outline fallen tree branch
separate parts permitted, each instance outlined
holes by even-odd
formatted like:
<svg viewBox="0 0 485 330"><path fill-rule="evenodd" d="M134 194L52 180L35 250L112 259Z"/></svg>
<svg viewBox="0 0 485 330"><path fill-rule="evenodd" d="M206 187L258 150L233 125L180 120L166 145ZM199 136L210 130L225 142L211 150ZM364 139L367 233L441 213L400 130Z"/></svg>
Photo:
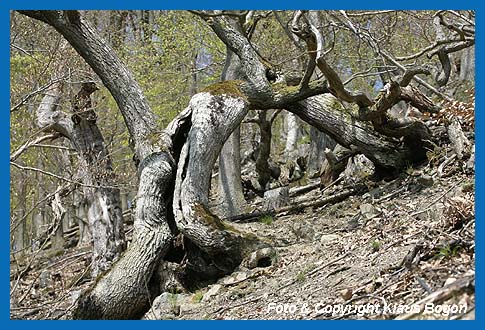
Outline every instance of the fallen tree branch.
<svg viewBox="0 0 485 330"><path fill-rule="evenodd" d="M321 186L320 182L318 180L317 182L311 183L307 185L293 188L291 189L289 189L289 196L292 197L300 195L313 190Z"/></svg>
<svg viewBox="0 0 485 330"><path fill-rule="evenodd" d="M457 154L454 154L452 155L440 164L437 171L438 177L442 177L443 175L444 168L452 162L457 156Z"/></svg>
<svg viewBox="0 0 485 330"><path fill-rule="evenodd" d="M305 201L295 204L265 211L258 211L250 213L238 215L231 217L226 218L225 220L233 222L243 223L256 221L260 217L270 215L272 216L287 212L292 212L301 210L310 207L319 207L323 206L327 204L331 204L340 202L353 195L361 193L364 189L364 185L355 185L357 186L348 189L344 191L328 197L320 199L316 201Z"/></svg>

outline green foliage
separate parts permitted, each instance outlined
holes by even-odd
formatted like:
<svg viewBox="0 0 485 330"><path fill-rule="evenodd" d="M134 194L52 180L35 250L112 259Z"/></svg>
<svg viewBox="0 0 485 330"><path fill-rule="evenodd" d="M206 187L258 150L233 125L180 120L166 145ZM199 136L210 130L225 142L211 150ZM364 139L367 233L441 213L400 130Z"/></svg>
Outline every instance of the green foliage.
<svg viewBox="0 0 485 330"><path fill-rule="evenodd" d="M460 248L459 246L454 246L447 244L447 245L440 247L438 253L433 257L437 259L442 258L444 259L452 257L456 255Z"/></svg>
<svg viewBox="0 0 485 330"><path fill-rule="evenodd" d="M381 246L381 242L377 240L375 240L371 243L371 247L373 251L377 251L379 250Z"/></svg>
<svg viewBox="0 0 485 330"><path fill-rule="evenodd" d="M201 302L202 299L204 294L203 293L203 292L199 290L197 291L193 294L193 295L191 299L193 303L197 303Z"/></svg>
<svg viewBox="0 0 485 330"><path fill-rule="evenodd" d="M132 43L124 46L122 58L134 74L154 112L159 115L161 128L166 126L175 115L186 107L191 96L191 87L195 84L198 91L204 86L219 80L220 70L218 63L222 63L224 53L222 44L210 31L206 23L200 20L193 15L182 11L165 11L154 17L154 21L147 33L151 34L151 38L143 38ZM210 56L213 64L204 69L197 67L196 60L201 55ZM193 81L195 72L197 72L197 82Z"/></svg>
<svg viewBox="0 0 485 330"><path fill-rule="evenodd" d="M298 273L295 279L296 279L297 282L301 282L300 283L305 281L306 277L306 273L303 271L302 271Z"/></svg>
<svg viewBox="0 0 485 330"><path fill-rule="evenodd" d="M271 225L273 223L274 219L272 215L264 215L259 218L259 222L260 222L266 225Z"/></svg>

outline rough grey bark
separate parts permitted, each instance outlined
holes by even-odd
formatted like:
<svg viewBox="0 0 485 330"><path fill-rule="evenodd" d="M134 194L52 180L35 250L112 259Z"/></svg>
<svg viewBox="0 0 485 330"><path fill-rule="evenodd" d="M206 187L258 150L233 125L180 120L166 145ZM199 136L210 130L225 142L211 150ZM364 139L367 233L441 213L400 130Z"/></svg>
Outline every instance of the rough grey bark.
<svg viewBox="0 0 485 330"><path fill-rule="evenodd" d="M228 216L241 213L245 209L246 203L242 189L241 176L240 138L240 129L238 126L227 140L222 149L219 158L219 186L223 204L223 210L225 215Z"/></svg>
<svg viewBox="0 0 485 330"><path fill-rule="evenodd" d="M315 96L289 106L288 110L296 114L303 120L333 138L336 142L349 149L356 148L377 165L386 168L403 168L409 160L416 160L426 155L418 155L415 150L409 149L401 145L396 145L395 141L380 134L369 124L355 120L350 111L345 109L339 101L332 95L324 94L326 95Z"/></svg>
<svg viewBox="0 0 485 330"><path fill-rule="evenodd" d="M204 92L195 95L191 100L189 106L192 110L192 126L181 153L178 166L173 205L174 214L178 229L188 238L212 258L213 266L222 274L230 272L240 263L246 252L257 246L258 241L238 231L232 229L216 216L210 212L208 205L211 171L224 142L240 123L249 110L248 103L241 97L236 97L228 95L214 95Z"/></svg>
<svg viewBox="0 0 485 330"><path fill-rule="evenodd" d="M468 48L467 48L462 51L460 65L460 80L465 80L474 81L475 77L475 47L473 46Z"/></svg>
<svg viewBox="0 0 485 330"><path fill-rule="evenodd" d="M464 134L459 121L457 118L453 118L450 124L448 125L447 130L450 141L454 151L457 156L457 158L461 160L465 157L470 157L472 144Z"/></svg>
<svg viewBox="0 0 485 330"><path fill-rule="evenodd" d="M171 138L177 136L178 129L173 124L169 133L159 131L156 126L156 119L133 76L116 56L113 50L81 16L77 11L22 11L27 15L47 23L57 29L86 61L100 77L115 99L123 116L132 140L135 154L140 162L139 168L140 180L138 201L135 216L135 239L125 254L113 267L111 271L103 275L96 283L94 287L83 294L74 312L74 318L133 318L144 313L152 296L146 285L151 278L155 266L170 243L171 234L167 224L165 210L167 189L171 187L166 181L170 181L175 164L172 155L168 152L173 144Z"/></svg>
<svg viewBox="0 0 485 330"><path fill-rule="evenodd" d="M291 113L289 113L286 118L287 122L287 137L285 147L285 156L286 154L290 158L295 155L297 148L298 134L299 128L298 121L298 117Z"/></svg>
<svg viewBox="0 0 485 330"><path fill-rule="evenodd" d="M110 272L100 278L93 288L83 293L74 314L74 318L83 319L128 319L141 317L152 301L159 293L158 283L151 282L152 274L157 263L167 250L171 234L166 218L167 208L167 202L164 197L171 188L171 179L173 175L174 163L172 158L162 153L150 156L140 172L140 182L138 194L138 202L135 216L135 236L133 242L120 260L114 264Z"/></svg>
<svg viewBox="0 0 485 330"><path fill-rule="evenodd" d="M222 198L224 215L229 216L242 213L246 205L242 188L241 177L240 135L240 127L238 126L228 138L221 151L219 158L219 186L221 198ZM240 62L236 55L229 49L226 49L226 62L221 77L222 81L242 79L242 75L240 66Z"/></svg>
<svg viewBox="0 0 485 330"><path fill-rule="evenodd" d="M140 160L153 152L153 145L151 137L158 130L156 116L151 110L138 84L132 75L123 64L106 41L101 38L93 27L89 25L79 12L75 11L20 11L21 13L49 24L65 37L68 41L98 75L112 94L122 113L124 120L134 144L133 146L135 153Z"/></svg>
<svg viewBox="0 0 485 330"><path fill-rule="evenodd" d="M353 151L343 147L338 143L333 150L325 149L324 154L326 158L322 165L320 174L321 178L320 182L322 186L326 187L336 181L341 173L345 170L349 158L356 154Z"/></svg>
<svg viewBox="0 0 485 330"><path fill-rule="evenodd" d="M265 191L264 195L263 210L272 210L286 206L289 204L289 186L285 186Z"/></svg>
<svg viewBox="0 0 485 330"><path fill-rule="evenodd" d="M286 113L286 125L287 131L284 155L284 163L281 168L280 181L285 185L292 181L301 176L297 173L303 172L299 167L296 161L298 157L298 140L300 136L301 124L299 118L295 114L291 113Z"/></svg>

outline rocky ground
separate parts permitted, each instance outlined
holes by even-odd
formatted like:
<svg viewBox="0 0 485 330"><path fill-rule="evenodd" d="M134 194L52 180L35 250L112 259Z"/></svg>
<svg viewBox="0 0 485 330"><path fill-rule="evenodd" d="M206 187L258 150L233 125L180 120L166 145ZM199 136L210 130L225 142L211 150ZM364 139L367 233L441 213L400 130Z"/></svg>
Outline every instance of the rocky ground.
<svg viewBox="0 0 485 330"><path fill-rule="evenodd" d="M156 299L151 311L144 316L148 319L360 319L421 318L431 319L474 318L475 221L474 214L474 177L459 173L439 178L428 168L414 169L394 181L377 183L369 192L361 196L354 196L340 203L307 210L299 214L285 215L239 226L270 240L277 252L270 266L252 268L241 266L237 271L205 289L191 294L176 294L166 293ZM337 186L326 194L337 193L342 186ZM318 188L309 194L320 195ZM460 313L451 313L460 306Z"/></svg>
<svg viewBox="0 0 485 330"><path fill-rule="evenodd" d="M263 217L254 222L235 225L241 229L252 232L270 242L274 249L269 252L263 262L245 261L234 273L203 289L192 293L165 293L156 298L150 311L146 313L144 319L392 319L396 318L455 319L474 319L475 293L475 233L474 174L460 161L455 161L440 170L431 163L420 168L410 168L399 177L389 182L374 182L364 179L360 182L368 186L365 193L352 196L336 204L328 204L317 208L309 207L294 213ZM23 268L25 273L19 277L16 269L12 268L11 285L11 318L52 319L67 318L80 291L91 283L86 277L91 252L74 249L59 256L38 255L31 267ZM342 182L324 190L317 188L294 198L292 202L318 200L338 193L356 183Z"/></svg>

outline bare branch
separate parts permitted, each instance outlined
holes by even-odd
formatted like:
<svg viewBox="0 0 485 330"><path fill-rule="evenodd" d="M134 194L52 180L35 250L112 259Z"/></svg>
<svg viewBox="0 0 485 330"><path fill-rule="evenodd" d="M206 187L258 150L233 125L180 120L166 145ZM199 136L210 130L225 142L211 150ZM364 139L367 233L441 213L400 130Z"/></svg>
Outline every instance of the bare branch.
<svg viewBox="0 0 485 330"><path fill-rule="evenodd" d="M400 84L401 87L407 87L415 75L420 74L430 75L431 73L427 68L421 67L417 67L406 70L399 84Z"/></svg>
<svg viewBox="0 0 485 330"><path fill-rule="evenodd" d="M448 12L458 17L470 25L474 27L475 27L475 22L462 15L461 14L454 10L450 10L446 12Z"/></svg>
<svg viewBox="0 0 485 330"><path fill-rule="evenodd" d="M33 146L40 146L37 144L46 140L53 140L59 137L59 133L52 133L36 138L35 140L29 141L25 143L21 146L13 153L10 156L10 161L14 161L24 152L29 148Z"/></svg>
<svg viewBox="0 0 485 330"><path fill-rule="evenodd" d="M36 90L24 96L19 103L18 103L10 109L10 113L11 113L17 110L22 106L26 104L26 102L36 95L43 92L48 89L53 85L62 81L66 78L67 78L67 74L63 76L52 80L46 84L40 87Z"/></svg>
<svg viewBox="0 0 485 330"><path fill-rule="evenodd" d="M305 50L305 46L301 43L299 42L299 38L296 37L288 28L288 23L283 22L282 18L280 16L276 10L273 13L276 19L288 37L293 43L295 47L302 51Z"/></svg>
<svg viewBox="0 0 485 330"><path fill-rule="evenodd" d="M398 61L406 61L410 60L415 59L436 48L437 47L444 45L450 44L461 41L461 39L447 39L445 40L438 40L434 43L424 48L418 52L414 54L406 56L396 57L395 59Z"/></svg>
<svg viewBox="0 0 485 330"><path fill-rule="evenodd" d="M397 12L396 10L380 10L380 11L362 12L358 13L350 12L346 12L347 16L349 17L353 17L372 16L379 15Z"/></svg>
<svg viewBox="0 0 485 330"><path fill-rule="evenodd" d="M123 116L130 135L134 142L134 148L138 157L142 159L160 147L146 137L158 131L156 115L151 110L138 84L131 73L116 55L115 51L102 39L94 28L77 11L62 11L44 10L42 11L18 11L25 15L47 23L56 29L84 59L98 75L113 96Z"/></svg>
<svg viewBox="0 0 485 330"><path fill-rule="evenodd" d="M356 36L367 42L374 51L378 54L382 56L391 63L404 72L407 70L406 68L390 55L385 51L381 49L376 41L369 34L362 31L357 31ZM417 76L413 76L413 80L425 87L435 94L439 96L444 100L451 101L450 97L442 93L428 83ZM339 16L333 16L337 19L345 25L346 25L349 30L352 30Z"/></svg>
<svg viewBox="0 0 485 330"><path fill-rule="evenodd" d="M226 46L240 58L242 68L248 81L259 89L262 90L270 90L269 82L266 78L266 67L263 65L261 57L253 47L247 37L233 27L227 18L218 14L217 16L201 16Z"/></svg>
<svg viewBox="0 0 485 330"><path fill-rule="evenodd" d="M376 75L380 75L384 73L392 72L396 70L396 66L386 66L390 68L390 69L382 71L372 72L371 74L371 71L375 69L380 69L384 67L382 66L378 66L380 67L371 67L368 69L354 74L344 82L342 83L345 85L349 84L352 81L357 78L372 76Z"/></svg>
<svg viewBox="0 0 485 330"><path fill-rule="evenodd" d="M38 168L26 166L23 166L15 162L11 161L10 164L11 165L21 170L37 172L57 179L63 181L81 186L95 188L102 188L117 189L118 187L111 186L105 185L92 185L86 184L80 181L76 181L56 174L48 171L43 170Z"/></svg>
<svg viewBox="0 0 485 330"><path fill-rule="evenodd" d="M345 89L344 85L338 75L325 60L323 54L323 39L317 26L320 26L318 14L312 13L306 18L303 11L297 11L294 16L292 23L292 30L295 34L306 42L309 55L315 57L316 64L327 80L329 85L329 89L332 94L341 100L358 104L359 106L364 107L372 105L374 102L369 99L366 95L361 93L357 94L353 94Z"/></svg>
<svg viewBox="0 0 485 330"><path fill-rule="evenodd" d="M218 17L226 16L230 16L238 18L245 18L245 17L249 12L249 10L240 10L242 11L231 10L187 10L191 13L201 17L205 19L205 18Z"/></svg>

